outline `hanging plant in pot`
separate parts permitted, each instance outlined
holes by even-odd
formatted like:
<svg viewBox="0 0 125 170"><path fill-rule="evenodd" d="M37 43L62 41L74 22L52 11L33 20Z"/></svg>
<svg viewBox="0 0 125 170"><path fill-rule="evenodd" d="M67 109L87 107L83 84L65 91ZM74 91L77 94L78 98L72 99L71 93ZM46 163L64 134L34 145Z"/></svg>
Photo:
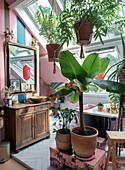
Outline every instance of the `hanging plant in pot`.
<svg viewBox="0 0 125 170"><path fill-rule="evenodd" d="M58 28L59 22L59 17L52 11L48 13L44 13L41 6L39 6L39 11L38 9L35 15L35 19L37 23L39 23L40 28L39 31L40 35L43 35L46 39L48 43L46 46L48 54L48 61L50 62L54 62L54 66L53 73L56 73L56 66L55 62L58 62L59 60L59 55L61 48L62 50L63 43L62 41L60 29Z"/></svg>
<svg viewBox="0 0 125 170"><path fill-rule="evenodd" d="M82 65L79 64L71 52L67 51L62 51L64 52L61 52L59 57L59 61L61 68L62 75L69 79L70 83L59 82L55 82L51 83L51 87L52 89L56 89L56 92L51 94L49 97L50 99L54 99L58 97L67 96L71 102L75 102L79 101L80 119L80 127L74 128L71 133L71 142L73 146L74 151L78 156L83 157L91 157L93 154L96 147L96 140L98 133L96 129L90 127L86 127L84 123L83 108L83 92L87 90L91 84L96 85L97 85L103 89L104 89L109 92L120 93L125 93L125 84L111 81L107 80L95 80L96 77L105 71L109 63L109 59L108 58L104 58L100 59L98 55L99 54L93 53L95 54L90 54L84 61ZM87 133L91 133L92 131L92 136ZM84 140L86 142L83 144Z"/></svg>
<svg viewBox="0 0 125 170"><path fill-rule="evenodd" d="M50 107L50 110L52 110L52 112L56 113L56 118L60 119L59 120L59 126L58 126L56 121L53 125L57 128L54 128L53 132L56 132L56 144L57 148L61 151L69 151L71 148L71 136L69 127L71 122L76 115L75 112L75 110L69 109L68 108L62 109L60 107L56 108L54 107Z"/></svg>
<svg viewBox="0 0 125 170"><path fill-rule="evenodd" d="M117 11L121 9L117 7L123 4L122 0L121 0L117 2L111 1L109 4L109 0L96 1L94 0L86 1L74 0L68 1L70 0L64 0L64 9L60 15L60 27L63 31L66 34L70 35L69 38L75 40L75 42L81 46L81 51L80 58L84 58L83 47L83 45L87 45L91 43L92 34L93 32L93 37L96 41L98 37L103 45L104 43L102 37L106 36L108 31L115 28L116 29L118 24L118 27L122 27L125 23L124 19L119 15ZM74 38L74 29L76 34L76 38ZM114 19L115 17L115 21L114 23Z"/></svg>

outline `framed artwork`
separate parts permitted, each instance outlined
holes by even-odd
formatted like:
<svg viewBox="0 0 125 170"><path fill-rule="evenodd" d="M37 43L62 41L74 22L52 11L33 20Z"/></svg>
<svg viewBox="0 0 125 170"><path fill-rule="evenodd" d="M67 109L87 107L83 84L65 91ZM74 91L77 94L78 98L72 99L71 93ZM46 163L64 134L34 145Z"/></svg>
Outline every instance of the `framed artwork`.
<svg viewBox="0 0 125 170"><path fill-rule="evenodd" d="M30 86L30 90L33 91L34 91L34 84L31 84Z"/></svg>
<svg viewBox="0 0 125 170"><path fill-rule="evenodd" d="M12 86L12 91L15 92L20 92L21 90L21 80L19 79L10 79L10 86Z"/></svg>
<svg viewBox="0 0 125 170"><path fill-rule="evenodd" d="M22 92L26 92L25 91L27 88L27 83L21 83L21 88Z"/></svg>
<svg viewBox="0 0 125 170"><path fill-rule="evenodd" d="M27 91L30 91L30 85L28 83L26 89L27 87Z"/></svg>

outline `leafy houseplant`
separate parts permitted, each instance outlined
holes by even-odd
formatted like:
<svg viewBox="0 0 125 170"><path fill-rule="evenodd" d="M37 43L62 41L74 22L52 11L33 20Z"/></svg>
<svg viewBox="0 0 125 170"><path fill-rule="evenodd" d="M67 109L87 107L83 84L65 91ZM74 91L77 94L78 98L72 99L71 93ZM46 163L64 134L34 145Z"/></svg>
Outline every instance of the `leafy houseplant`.
<svg viewBox="0 0 125 170"><path fill-rule="evenodd" d="M75 30L77 39L77 43L81 45L81 54L80 57L82 58L83 47L82 46L85 45L89 44L91 41L92 33L95 40L97 40L98 37L103 45L104 44L102 38L102 36L106 36L108 31L112 29L117 29L117 27L122 27L122 25L125 25L125 20L119 14L118 16L118 11L120 11L119 5L124 5L124 3L122 0L116 1L102 0L103 1L97 0L88 0L90 1L82 0L74 0L68 1L70 0L65 0L64 11L63 10L60 16L60 20L61 22L60 27L64 34L69 37L69 41L73 38L74 34L74 28Z"/></svg>
<svg viewBox="0 0 125 170"><path fill-rule="evenodd" d="M39 7L39 11L38 9L35 15L36 22L39 23L40 27L39 32L39 34L44 36L46 39L48 43L46 46L48 53L48 58L50 62L54 62L54 68L53 73L57 72L56 71L55 62L58 62L59 58L58 60L60 50L62 46L61 44L62 42L62 37L59 27L58 29L59 21L59 17L52 11L49 13L43 13L42 7L40 5Z"/></svg>
<svg viewBox="0 0 125 170"><path fill-rule="evenodd" d="M56 116L59 120L59 128L56 124L56 121L54 124L56 128L55 130L54 128L54 133L56 130L56 145L59 150L67 151L70 150L71 146L71 138L70 131L69 127L71 122L76 115L75 114L75 110L66 108L64 109L59 108L61 107L56 108L54 107L50 107L50 111L51 110L56 113Z"/></svg>
<svg viewBox="0 0 125 170"><path fill-rule="evenodd" d="M103 111L103 107L104 107L103 103L99 102L97 105L98 107L98 111L101 112Z"/></svg>
<svg viewBox="0 0 125 170"><path fill-rule="evenodd" d="M109 63L109 59L108 58L104 58L100 59L98 55L99 54L94 53L89 55L84 61L82 65L80 65L70 51L65 51L61 52L59 57L59 61L61 68L62 75L69 79L70 83L59 82L55 82L51 83L51 88L56 89L56 92L51 94L49 97L50 99L54 99L58 97L60 97L67 96L71 102L77 102L79 99L80 117L80 127L76 128L73 129L71 133L71 141L75 152L78 156L85 157L90 157L93 153L95 149L96 145L96 138L98 134L97 130L93 128L91 128L85 127L84 123L83 110L83 92L86 91L89 84L93 83L104 89L109 92L120 93L125 93L125 84L111 81L107 80L94 80L96 77L105 71ZM91 142L90 139L90 135L88 139L87 137L82 135L89 135L86 133L91 133L91 131L93 131L91 137L93 137ZM87 138L86 143L87 141L87 147L85 142L85 144L83 144L83 143L84 137ZM78 140L74 142L75 138L76 139Z"/></svg>
<svg viewBox="0 0 125 170"><path fill-rule="evenodd" d="M108 76L109 81L110 80L114 80L116 77L117 81L118 81L118 80L123 83L125 83L125 44L122 34L121 35L122 42L123 52L123 60L120 61L114 64L109 68L105 74L105 77L107 75L110 70L114 67L116 67L115 71L114 71L109 75Z"/></svg>
<svg viewBox="0 0 125 170"><path fill-rule="evenodd" d="M110 102L111 101L117 103L119 103L120 99L120 94L114 93L109 93Z"/></svg>

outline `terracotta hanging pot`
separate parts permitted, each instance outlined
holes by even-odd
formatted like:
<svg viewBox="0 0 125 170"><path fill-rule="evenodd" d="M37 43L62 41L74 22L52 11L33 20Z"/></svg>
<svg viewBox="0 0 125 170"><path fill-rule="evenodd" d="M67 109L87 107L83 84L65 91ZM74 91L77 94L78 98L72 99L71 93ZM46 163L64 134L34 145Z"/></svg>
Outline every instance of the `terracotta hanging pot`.
<svg viewBox="0 0 125 170"><path fill-rule="evenodd" d="M48 61L50 62L54 62L54 68L53 73L57 72L56 71L56 67L55 62L58 62L59 60L60 48L60 44L47 44L46 47L48 54Z"/></svg>
<svg viewBox="0 0 125 170"><path fill-rule="evenodd" d="M83 58L85 57L82 57L83 53L83 45L87 45L90 44L92 36L93 30L93 26L92 22L87 22L85 21L83 22L84 21L77 23L74 24L74 28L76 33L77 40L77 44L81 45L81 53L80 58Z"/></svg>

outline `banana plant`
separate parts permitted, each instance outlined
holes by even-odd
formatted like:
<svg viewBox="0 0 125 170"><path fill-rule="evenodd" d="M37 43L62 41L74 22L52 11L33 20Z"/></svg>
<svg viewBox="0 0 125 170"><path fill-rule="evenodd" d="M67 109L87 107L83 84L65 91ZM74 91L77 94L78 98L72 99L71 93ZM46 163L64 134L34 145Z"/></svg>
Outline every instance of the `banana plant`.
<svg viewBox="0 0 125 170"><path fill-rule="evenodd" d="M56 92L51 94L49 97L49 99L54 99L58 97L60 97L67 96L70 102L71 101L73 103L77 102L79 99L80 117L80 130L81 132L86 129L85 128L83 113L83 92L87 91L88 87L91 85L95 86L96 85L100 87L108 92L119 93L125 93L125 84L107 80L95 80L95 78L106 70L108 65L110 61L109 58L102 58L100 59L97 53L94 53L87 56L82 65L80 65L71 52L67 51L63 51L60 53L59 60L60 65L61 69L61 74L62 72L63 76L69 79L69 83L61 82L52 82L50 86L51 88L56 90Z"/></svg>

